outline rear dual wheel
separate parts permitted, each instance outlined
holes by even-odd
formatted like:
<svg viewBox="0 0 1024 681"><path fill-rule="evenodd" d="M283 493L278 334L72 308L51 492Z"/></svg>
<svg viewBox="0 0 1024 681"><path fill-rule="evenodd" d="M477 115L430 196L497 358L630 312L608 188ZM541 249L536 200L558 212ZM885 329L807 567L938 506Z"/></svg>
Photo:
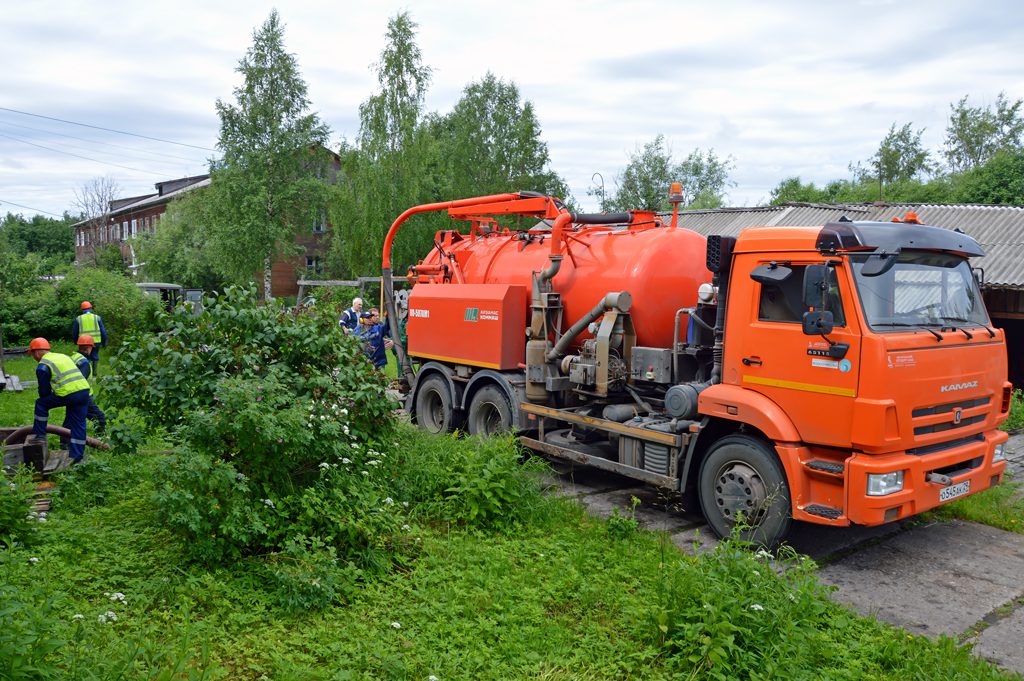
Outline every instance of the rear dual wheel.
<svg viewBox="0 0 1024 681"><path fill-rule="evenodd" d="M513 432L512 411L509 399L503 390L497 385L491 384L483 387L474 394L470 402L467 418L467 429L470 435L480 435L486 437L497 434Z"/></svg>
<svg viewBox="0 0 1024 681"><path fill-rule="evenodd" d="M416 419L419 428L435 434L449 432L455 428L453 398L447 381L440 375L435 374L426 378L418 387L415 401Z"/></svg>
<svg viewBox="0 0 1024 681"><path fill-rule="evenodd" d="M713 444L702 462L699 475L699 494L702 510L708 523L719 537L735 534L738 538L771 548L784 541L792 526L791 499L788 483L782 464L770 446L762 440L744 435L730 435Z"/></svg>

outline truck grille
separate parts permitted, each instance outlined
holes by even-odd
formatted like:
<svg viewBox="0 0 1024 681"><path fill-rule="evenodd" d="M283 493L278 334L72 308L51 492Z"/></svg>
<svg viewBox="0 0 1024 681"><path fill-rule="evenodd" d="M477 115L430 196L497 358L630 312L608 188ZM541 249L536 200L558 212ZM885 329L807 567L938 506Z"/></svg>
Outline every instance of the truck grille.
<svg viewBox="0 0 1024 681"><path fill-rule="evenodd" d="M912 418L915 419L946 414L950 415L949 421L914 427L914 436L925 435L965 427L984 422L988 416L983 413L969 416L961 414L963 411L988 406L991 402L991 396L986 396L933 406L917 408L912 411ZM958 424L954 421L957 411L961 412Z"/></svg>
<svg viewBox="0 0 1024 681"><path fill-rule="evenodd" d="M923 456L977 442L984 442L984 435L980 433L974 435L931 445L906 450L906 454L914 456Z"/></svg>

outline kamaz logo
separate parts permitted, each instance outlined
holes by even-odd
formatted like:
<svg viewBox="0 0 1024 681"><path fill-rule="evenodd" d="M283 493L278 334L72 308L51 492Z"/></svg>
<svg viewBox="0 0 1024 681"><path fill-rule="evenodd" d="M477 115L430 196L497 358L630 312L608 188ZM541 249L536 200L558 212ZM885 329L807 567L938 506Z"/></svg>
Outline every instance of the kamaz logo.
<svg viewBox="0 0 1024 681"><path fill-rule="evenodd" d="M465 314L464 321L471 322L478 322L479 308L466 308Z"/></svg>
<svg viewBox="0 0 1024 681"><path fill-rule="evenodd" d="M973 388L978 386L978 381L971 381L973 382L968 382L956 384L951 384L947 386L942 386L939 392L947 392L959 390L969 388Z"/></svg>

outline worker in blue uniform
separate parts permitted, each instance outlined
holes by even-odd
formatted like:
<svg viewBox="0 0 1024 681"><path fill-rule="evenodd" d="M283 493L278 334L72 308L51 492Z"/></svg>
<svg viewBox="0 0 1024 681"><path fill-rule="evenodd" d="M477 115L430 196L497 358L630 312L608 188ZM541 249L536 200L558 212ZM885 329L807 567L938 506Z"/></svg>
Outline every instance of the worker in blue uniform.
<svg viewBox="0 0 1024 681"><path fill-rule="evenodd" d="M105 347L107 343L107 334L102 320L99 315L95 314L89 301L83 301L81 305L82 314L76 318L72 328L72 339L76 341L83 334L88 335L93 339L94 345L89 358L92 364L92 376L98 376L99 347Z"/></svg>
<svg viewBox="0 0 1024 681"><path fill-rule="evenodd" d="M46 338L36 338L30 342L30 353L38 363L36 373L39 397L36 401L32 436L37 439L45 439L49 410L58 407L64 407L66 411L65 423L70 431L69 456L75 464L83 459L86 442L86 418L90 396L89 384L70 357L52 351Z"/></svg>
<svg viewBox="0 0 1024 681"><path fill-rule="evenodd" d="M90 363L89 356L94 344L91 337L83 334L78 339L79 350L69 355L84 377L88 380L90 376ZM96 404L93 392L90 385L90 395L86 419L95 423L94 433L98 436L104 434L106 421L105 414ZM67 440L62 438L62 447L67 448L68 444ZM66 418L64 427L69 429L69 423Z"/></svg>
<svg viewBox="0 0 1024 681"><path fill-rule="evenodd" d="M357 334L365 341L367 349L367 355L374 367L382 370L387 364L386 350L392 348L394 344L390 337L390 330L387 323L380 320L379 314L376 308L372 308L367 312L361 314L361 327Z"/></svg>

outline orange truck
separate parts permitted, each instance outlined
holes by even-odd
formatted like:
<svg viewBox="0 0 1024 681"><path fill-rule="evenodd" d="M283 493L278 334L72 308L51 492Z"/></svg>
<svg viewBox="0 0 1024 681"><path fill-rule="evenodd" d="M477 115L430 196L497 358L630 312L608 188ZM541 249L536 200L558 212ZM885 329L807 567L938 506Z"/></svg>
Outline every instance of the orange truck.
<svg viewBox="0 0 1024 681"><path fill-rule="evenodd" d="M383 289L393 339L405 321L408 343L396 345L409 412L421 428L435 432L466 431L474 436L516 431L524 445L545 455L597 467L682 493L684 505L700 510L718 535L733 533L769 546L784 540L794 520L837 526L878 525L904 518L1001 483L1007 434L996 429L1008 416L1011 396L1004 333L991 325L969 259L984 253L968 234L920 224L913 213L891 223L840 221L821 227L759 227L731 236L702 236L642 211L613 214L570 214L557 198L521 192L418 206L403 213L388 231L383 254L383 281L391 281L390 248L402 224L419 212L444 211L470 228L438 231L434 249L408 271L409 292ZM518 218L516 230L498 226L501 216Z"/></svg>

